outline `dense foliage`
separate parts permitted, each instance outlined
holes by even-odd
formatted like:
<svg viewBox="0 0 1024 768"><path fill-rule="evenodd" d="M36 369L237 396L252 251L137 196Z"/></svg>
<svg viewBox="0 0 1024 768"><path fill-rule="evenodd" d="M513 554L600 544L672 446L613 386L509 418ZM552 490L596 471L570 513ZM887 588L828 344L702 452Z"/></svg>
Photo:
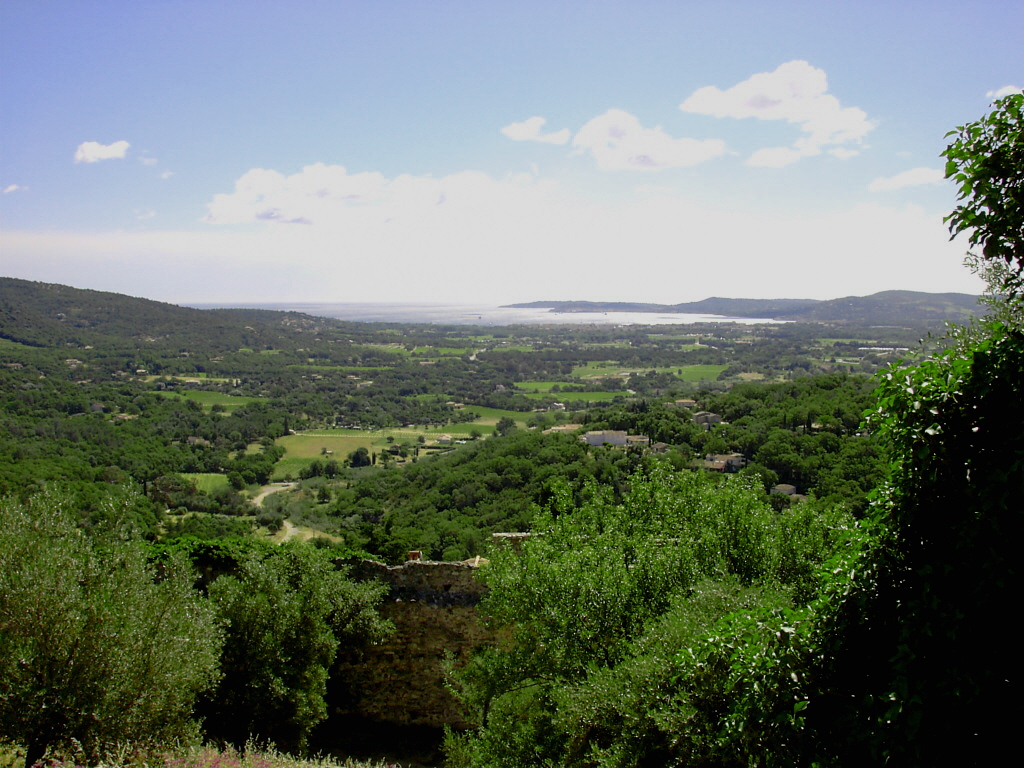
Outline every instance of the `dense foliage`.
<svg viewBox="0 0 1024 768"><path fill-rule="evenodd" d="M0 502L0 734L26 745L26 766L32 765L50 747L67 747L73 739L92 761L114 744L132 742L140 746L194 736L197 728L192 720L192 700L216 679L220 634L212 608L193 590L191 574L181 561L168 560L158 577L138 543L125 540L117 528L86 535L76 524L74 511L68 500L44 494L25 504L9 500Z"/></svg>
<svg viewBox="0 0 1024 768"><path fill-rule="evenodd" d="M952 233L967 231L982 263L998 263L994 319L959 333L912 364L886 365L921 328L889 329L812 325L489 329L347 324L294 313L194 310L76 289L0 278L0 541L0 736L27 744L29 761L75 739L88 759L125 740L143 743L197 734L192 705L198 699L207 737L241 746L253 735L300 752L326 712L324 697L337 646L375 641L388 629L373 609L383 589L350 583L327 556L356 547L393 561L416 549L433 558L459 559L482 553L490 531L533 529L521 550L498 550L484 573L491 589L483 606L499 640L452 675L475 729L447 739L455 766L852 765L988 764L1008 754L1014 671L1008 611L1019 568L1013 552L1024 490L1024 336L1021 331L1021 108L1020 95L998 101L990 116L960 129L945 155L962 203L948 219ZM584 445L576 435L542 434L541 428L571 421L589 429L627 430L662 445L622 450ZM272 531L300 522L321 532L320 547L276 547L239 536L260 525ZM328 430L343 448L337 458L287 455L296 430ZM257 510L260 489L287 463L294 487ZM735 451L746 465L735 475L703 473L713 455ZM459 427L471 443L445 453L439 430ZM382 427L404 430L400 444L353 437ZM808 501L766 492L777 482L797 486ZM485 409L499 409L483 430L467 430ZM430 433L440 456L419 454ZM872 411L866 434L859 415Z"/></svg>
<svg viewBox="0 0 1024 768"><path fill-rule="evenodd" d="M816 569L846 540L855 521L848 514L804 504L777 514L743 478L669 472L659 467L649 476L634 476L628 495L619 504L595 486L581 505L566 488L558 492L550 508L536 519L534 533L518 551L498 551L484 575L490 588L482 609L504 640L496 648L485 650L457 675L465 700L481 728L462 737L450 737L449 749L456 765L488 766L660 764L685 752L677 727L706 706L701 693L678 688L674 679L685 672L675 657L681 649L700 642L714 622L737 611L769 611L802 605L817 595ZM705 671L721 681L725 674L713 668Z"/></svg>
<svg viewBox="0 0 1024 768"><path fill-rule="evenodd" d="M328 677L340 642L352 647L382 639L390 628L374 610L386 588L376 583L353 583L324 556L308 546L297 545L280 549L251 549L237 565L237 573L219 576L209 587L209 596L226 630L219 684L201 699L199 710L204 717L207 735L241 748L253 737L273 743L285 750L304 753L310 730L327 716L325 697Z"/></svg>
<svg viewBox="0 0 1024 768"><path fill-rule="evenodd" d="M993 765L1015 752L1013 699L1020 669L1007 642L1020 567L1016 551L1024 491L1024 338L1019 322L996 320L953 332L950 347L913 366L893 365L881 375L869 424L888 450L893 470L857 526L841 525L832 539L817 537L800 588L786 592L757 556L718 564L716 579L673 593L688 582L690 557L651 568L616 531L652 513L671 522L658 493L648 493L639 506L586 508L545 523L544 535L528 542L522 554L497 557L490 580L503 586L491 609L496 622L509 625L505 642L481 655L457 677L480 726L469 734L448 737L454 765L685 766ZM982 259L1012 262L1024 242L1014 199L1024 164L1004 161L1019 147L1021 96L998 101L991 116L964 128L946 156L967 169L954 230L978 226L971 243L983 245ZM996 318L1020 320L1022 297L1012 272ZM714 544L723 556L759 542L741 527ZM669 549L687 538L663 535L656 543ZM700 531L724 530L705 521ZM549 575L548 561L564 566Z"/></svg>
<svg viewBox="0 0 1024 768"><path fill-rule="evenodd" d="M980 246L980 257L991 262L1002 262L1008 269L1003 289L1018 293L1022 287L1021 273L1024 268L1024 163L1024 94L1010 94L996 102L991 112L980 119L951 131L947 136L957 137L942 154L946 159L945 175L958 185L958 199L960 203L946 219L953 237L965 231L971 246Z"/></svg>

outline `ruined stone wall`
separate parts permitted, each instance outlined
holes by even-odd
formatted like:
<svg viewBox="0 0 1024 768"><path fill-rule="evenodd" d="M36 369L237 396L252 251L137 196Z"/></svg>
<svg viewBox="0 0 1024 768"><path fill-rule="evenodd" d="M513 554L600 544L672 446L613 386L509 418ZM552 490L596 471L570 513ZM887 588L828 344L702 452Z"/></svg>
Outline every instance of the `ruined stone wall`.
<svg viewBox="0 0 1024 768"><path fill-rule="evenodd" d="M457 703L444 684L442 662L447 651L463 662L477 648L492 641L492 636L478 623L476 606L486 590L475 577L476 567L466 563L413 561L397 567L365 560L351 565L350 576L358 580L374 579L388 584L389 591L380 612L395 624L395 633L382 644L355 653L339 649L339 677L348 681L348 692L335 703L337 712L402 725L444 726L464 727Z"/></svg>

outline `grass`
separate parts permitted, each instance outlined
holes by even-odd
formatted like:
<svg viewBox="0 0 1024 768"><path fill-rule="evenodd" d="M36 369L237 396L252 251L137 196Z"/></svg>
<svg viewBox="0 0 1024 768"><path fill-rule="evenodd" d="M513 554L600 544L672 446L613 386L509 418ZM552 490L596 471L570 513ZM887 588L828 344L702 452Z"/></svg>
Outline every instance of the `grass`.
<svg viewBox="0 0 1024 768"><path fill-rule="evenodd" d="M390 445L388 438L394 443L408 442L414 446L419 445L418 438L422 436L427 442L420 447L431 447L439 435L449 435L457 439L468 438L475 431L485 435L489 434L502 417L512 418L520 428L525 428L527 415L521 412L472 405L464 408L476 417L472 422L455 423L429 429L395 428L378 430L332 429L313 430L281 437L274 442L285 448L285 455L275 464L272 478L274 482L296 477L315 460L334 460L340 463L345 461L350 453L360 447L379 453ZM599 399L607 395L613 397L616 393L565 393L569 395L576 394L579 399ZM326 455L325 450L333 452Z"/></svg>
<svg viewBox="0 0 1024 768"><path fill-rule="evenodd" d="M390 366L384 366L380 365L376 366L338 365L325 365L309 363L305 364L291 364L287 366L288 369L295 370L346 372L353 374L357 374L376 371L390 370Z"/></svg>
<svg viewBox="0 0 1024 768"><path fill-rule="evenodd" d="M225 474L217 473L183 473L182 476L194 482L198 490L208 493L213 493L222 488L228 487L230 484Z"/></svg>
<svg viewBox="0 0 1024 768"><path fill-rule="evenodd" d="M282 753L271 747L267 748L247 745L243 753L228 749L223 751L208 747L159 751L138 752L123 748L114 752L92 768L399 768L399 764L382 761L358 761L350 759L319 756L307 759L302 759ZM39 763L44 768L76 768L85 764L84 755L52 755ZM24 760L23 751L12 745L0 743L0 768L21 768Z"/></svg>
<svg viewBox="0 0 1024 768"><path fill-rule="evenodd" d="M535 392L549 392L555 386L561 386L567 383L566 382L554 381L532 381L528 382L523 382L516 384L517 388L528 390Z"/></svg>
<svg viewBox="0 0 1024 768"><path fill-rule="evenodd" d="M475 426L479 429L481 426L492 427L503 417L511 418L521 425L525 424L525 420L528 415L520 412L475 405L467 405L464 410L473 413L478 417L472 424L452 424L445 427L442 431L452 433L457 427L467 427L467 431Z"/></svg>
<svg viewBox="0 0 1024 768"><path fill-rule="evenodd" d="M664 366L657 368L633 368L611 361L590 361L585 365L574 368L571 375L582 380L601 378L626 378L632 375L642 375L654 371L672 374L685 381L715 380L722 371L726 369L727 365L713 365L709 364L676 366L674 367Z"/></svg>
<svg viewBox="0 0 1024 768"><path fill-rule="evenodd" d="M350 453L360 447L371 448L376 441L374 432L355 430L323 430L321 431L284 436L276 440L277 444L285 448L285 458L344 460ZM324 451L331 451L329 456Z"/></svg>
<svg viewBox="0 0 1024 768"><path fill-rule="evenodd" d="M184 392L161 392L164 397L178 397L200 403L205 410L209 411L216 405L222 406L226 410L230 411L238 407L252 403L266 400L266 398L251 396L236 396L214 391L200 390L188 390Z"/></svg>
<svg viewBox="0 0 1024 768"><path fill-rule="evenodd" d="M525 396L534 399L546 399L553 398L562 402L607 402L619 397L630 396L626 390L611 391L599 390L580 392L550 391L556 386L565 386L567 382L551 381L536 381L532 382L524 382L517 384L518 388L528 390Z"/></svg>
<svg viewBox="0 0 1024 768"><path fill-rule="evenodd" d="M525 396L532 399L547 400L554 398L560 402L609 402L618 397L626 397L630 396L626 390L619 391L601 391L579 392L536 392L526 393Z"/></svg>
<svg viewBox="0 0 1024 768"><path fill-rule="evenodd" d="M473 354L473 348L459 347L423 346L417 346L412 350L411 355L417 357L429 357L460 356Z"/></svg>
<svg viewBox="0 0 1024 768"><path fill-rule="evenodd" d="M503 344L501 345L494 346L486 350L487 353L514 352L530 352L534 351L534 346L524 345Z"/></svg>
<svg viewBox="0 0 1024 768"><path fill-rule="evenodd" d="M635 373L646 373L651 368L631 368L623 364L612 361L590 361L584 365L575 367L571 374L575 378L587 379L616 377L625 378Z"/></svg>

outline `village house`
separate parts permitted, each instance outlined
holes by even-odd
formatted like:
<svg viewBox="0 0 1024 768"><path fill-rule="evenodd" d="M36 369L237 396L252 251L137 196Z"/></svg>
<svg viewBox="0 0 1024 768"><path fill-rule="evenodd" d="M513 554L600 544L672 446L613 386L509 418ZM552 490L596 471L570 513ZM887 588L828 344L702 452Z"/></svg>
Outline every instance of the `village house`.
<svg viewBox="0 0 1024 768"><path fill-rule="evenodd" d="M578 439L593 447L606 445L616 447L638 446L647 447L650 443L650 438L643 435L629 435L626 431L616 430L599 430L587 432Z"/></svg>
<svg viewBox="0 0 1024 768"><path fill-rule="evenodd" d="M580 437L580 440L591 446L597 446L608 445L618 447L624 447L627 443L627 435L626 431L611 430L599 430L597 431L589 431Z"/></svg>
<svg viewBox="0 0 1024 768"><path fill-rule="evenodd" d="M698 425L703 427L705 431L709 431L713 425L722 423L722 418L720 415L706 411L701 411L694 414L693 421Z"/></svg>
<svg viewBox="0 0 1024 768"><path fill-rule="evenodd" d="M708 470L732 473L737 471L746 465L746 459L741 453L731 453L727 454L710 454L706 456L702 466Z"/></svg>

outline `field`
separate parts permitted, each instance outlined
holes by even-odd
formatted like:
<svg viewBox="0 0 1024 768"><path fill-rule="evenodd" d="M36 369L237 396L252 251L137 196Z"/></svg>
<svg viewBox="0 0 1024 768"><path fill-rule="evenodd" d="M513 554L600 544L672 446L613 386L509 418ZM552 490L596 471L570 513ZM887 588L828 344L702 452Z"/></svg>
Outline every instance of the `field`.
<svg viewBox="0 0 1024 768"><path fill-rule="evenodd" d="M620 363L609 361L591 361L584 365L575 367L571 374L575 378L583 379L614 378L627 378L634 374L642 374L654 369L648 368L629 368Z"/></svg>
<svg viewBox="0 0 1024 768"><path fill-rule="evenodd" d="M553 398L560 402L609 402L622 397L628 397L629 393L624 390L620 391L600 391L578 392L560 392L550 393L536 392L526 393L526 397L539 400L549 400Z"/></svg>
<svg viewBox="0 0 1024 768"><path fill-rule="evenodd" d="M385 445L383 433L348 429L324 430L284 436L277 439L276 443L285 448L286 454L274 465L273 480L280 481L288 476L295 477L314 460L333 460L343 463L350 453L360 447L364 447L372 451L378 439Z"/></svg>
<svg viewBox="0 0 1024 768"><path fill-rule="evenodd" d="M229 483L225 475L218 473L183 473L183 477L195 483L198 490L207 493L213 493L222 488L228 487Z"/></svg>
<svg viewBox="0 0 1024 768"><path fill-rule="evenodd" d="M627 378L632 375L642 375L655 371L672 374L685 381L715 380L722 371L726 369L727 365L715 365L711 364L653 368L649 367L630 368L614 362L600 361L591 361L585 365L574 368L571 375L582 380L604 378Z"/></svg>
<svg viewBox="0 0 1024 768"><path fill-rule="evenodd" d="M457 439L468 439L476 432L483 436L489 435L499 420L504 417L513 418L521 428L525 426L525 414L517 412L480 406L471 406L466 409L478 416L473 422L453 424L426 430L410 428L394 428L379 430L342 429L314 430L277 438L276 443L285 448L286 454L274 466L273 481L280 481L290 476L294 478L314 460L333 460L343 463L351 452L362 446L371 452L379 454L392 444L406 443L428 450L437 446L437 440L442 434ZM420 437L424 437L425 443L418 442Z"/></svg>
<svg viewBox="0 0 1024 768"><path fill-rule="evenodd" d="M235 396L213 391L199 390L190 390L183 392L165 392L160 394L169 397L181 397L201 404L205 410L209 411L215 406L219 406L229 411L244 405L265 400L265 398L250 396Z"/></svg>

